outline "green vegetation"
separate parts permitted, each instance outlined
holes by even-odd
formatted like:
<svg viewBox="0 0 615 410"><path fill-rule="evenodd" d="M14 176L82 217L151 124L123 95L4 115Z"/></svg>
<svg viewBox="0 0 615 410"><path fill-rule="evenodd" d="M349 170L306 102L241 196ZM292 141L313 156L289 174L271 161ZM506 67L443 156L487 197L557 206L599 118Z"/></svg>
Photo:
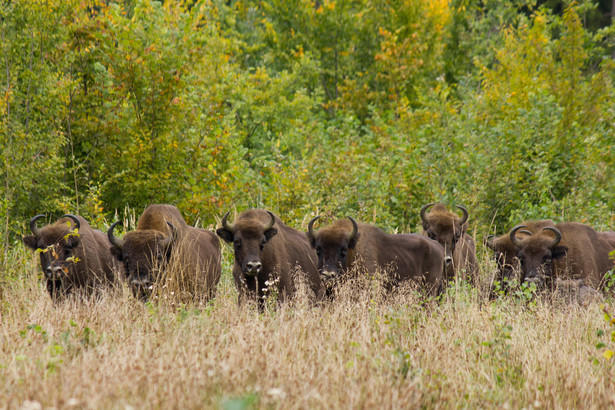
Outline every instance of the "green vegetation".
<svg viewBox="0 0 615 410"><path fill-rule="evenodd" d="M433 200L467 205L474 225L480 234L507 229L522 218L549 218L587 222L599 229L614 227L615 219L615 157L614 26L603 16L609 11L592 2L447 0L378 3L364 0L340 1L169 1L80 2L75 0L38 2L16 0L0 5L1 58L0 211L5 246L15 244L33 214L79 213L104 228L104 221L128 207L138 212L151 203L175 203L191 222L210 224L227 209L266 206L297 226L312 212L353 215L391 229L415 230L420 206Z"/></svg>
<svg viewBox="0 0 615 410"><path fill-rule="evenodd" d="M73 407L116 408L414 408L418 407L603 408L613 406L615 323L612 296L615 274L607 273L605 305L583 302L576 293L546 296L527 284L495 284L496 298L487 300L495 263L480 243L484 235L504 232L522 220L546 218L584 222L600 230L615 230L615 26L609 17L611 2L556 0L308 0L205 0L201 1L15 0L0 2L0 230L3 248L0 264L0 402L10 408ZM336 302L313 308L304 284L291 302L274 308L275 293L269 295L264 312L237 303L228 248L223 246L223 273L216 297L205 306L183 305L164 294L145 304L133 298L124 283L96 300L53 303L42 283L34 255L20 243L31 217L42 212L52 219L68 212L82 215L100 229L119 216L131 230L142 210L150 203L175 203L189 222L211 227L228 210L264 207L275 212L292 227L305 229L311 215L350 216L398 232L417 231L420 206L434 201L465 205L470 211L470 233L476 236L482 275L476 288L461 282L449 285L436 302L409 288L386 295L377 279L362 277L340 291Z"/></svg>

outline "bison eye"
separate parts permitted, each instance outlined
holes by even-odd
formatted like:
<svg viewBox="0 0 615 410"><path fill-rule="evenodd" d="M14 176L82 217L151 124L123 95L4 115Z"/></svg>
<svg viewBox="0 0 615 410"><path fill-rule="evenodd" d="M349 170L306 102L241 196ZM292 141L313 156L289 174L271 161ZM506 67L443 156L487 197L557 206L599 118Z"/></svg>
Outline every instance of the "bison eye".
<svg viewBox="0 0 615 410"><path fill-rule="evenodd" d="M241 246L241 240L239 239L235 239L234 241L234 245L235 249L239 249Z"/></svg>
<svg viewBox="0 0 615 410"><path fill-rule="evenodd" d="M322 251L322 250L319 246L318 248L317 246L316 251L317 256L319 256L320 258Z"/></svg>
<svg viewBox="0 0 615 410"><path fill-rule="evenodd" d="M345 258L347 254L347 248L341 248L340 251L340 256L343 258Z"/></svg>
<svg viewBox="0 0 615 410"><path fill-rule="evenodd" d="M427 234L430 239L434 239L435 241L435 236L433 232L428 231Z"/></svg>

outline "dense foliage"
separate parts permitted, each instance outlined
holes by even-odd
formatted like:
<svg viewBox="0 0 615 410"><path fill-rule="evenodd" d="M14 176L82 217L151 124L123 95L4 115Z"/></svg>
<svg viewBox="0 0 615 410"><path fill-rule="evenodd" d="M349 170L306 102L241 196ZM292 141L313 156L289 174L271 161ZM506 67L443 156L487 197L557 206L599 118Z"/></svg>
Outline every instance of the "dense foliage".
<svg viewBox="0 0 615 410"><path fill-rule="evenodd" d="M602 4L522 0L426 0L379 2L368 0L292 0L174 1L126 0L122 2L61 0L39 1L17 0L0 4L1 59L0 212L5 245L16 239L34 214L79 213L99 223L128 206L138 212L150 203L175 203L193 224L198 218L207 226L228 209L263 206L275 211L297 226L314 212L354 216L392 229L413 230L419 221L418 209L433 200L467 205L478 232L503 231L524 217L584 221L602 229L615 227L615 65L612 58L615 31Z"/></svg>

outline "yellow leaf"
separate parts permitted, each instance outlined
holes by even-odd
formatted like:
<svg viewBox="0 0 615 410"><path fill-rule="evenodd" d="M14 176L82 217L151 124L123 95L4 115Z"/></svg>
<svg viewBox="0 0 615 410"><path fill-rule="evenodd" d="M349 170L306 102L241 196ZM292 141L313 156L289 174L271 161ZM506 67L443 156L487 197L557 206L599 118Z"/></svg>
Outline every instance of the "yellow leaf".
<svg viewBox="0 0 615 410"><path fill-rule="evenodd" d="M612 350L606 350L603 355L607 360L609 360L613 357L614 353Z"/></svg>

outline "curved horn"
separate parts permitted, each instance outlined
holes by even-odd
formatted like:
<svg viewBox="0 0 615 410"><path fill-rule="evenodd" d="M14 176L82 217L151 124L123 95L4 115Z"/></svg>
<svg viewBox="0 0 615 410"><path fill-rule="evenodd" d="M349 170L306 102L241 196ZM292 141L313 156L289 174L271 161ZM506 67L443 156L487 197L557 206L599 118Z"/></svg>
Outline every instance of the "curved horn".
<svg viewBox="0 0 615 410"><path fill-rule="evenodd" d="M427 223L426 217L426 213L427 209L436 204L434 203L428 203L421 208L420 213L421 218L423 222Z"/></svg>
<svg viewBox="0 0 615 410"><path fill-rule="evenodd" d="M349 241L355 238L358 232L358 225L356 221L352 217L348 216L347 218L352 222L353 228L353 229L349 235L348 239Z"/></svg>
<svg viewBox="0 0 615 410"><path fill-rule="evenodd" d="M541 230L548 230L552 231L555 235L555 237L553 241L550 246L550 248L552 248L556 246L561 240L561 233L557 228L553 227L546 227Z"/></svg>
<svg viewBox="0 0 615 410"><path fill-rule="evenodd" d="M488 247L493 250L495 250L494 247L493 241L495 237L495 235L491 234L484 239L484 244Z"/></svg>
<svg viewBox="0 0 615 410"><path fill-rule="evenodd" d="M230 211L227 211L227 212L223 217L221 221L222 227L226 230L232 232L234 231L233 224L229 225L227 221L228 216L230 213Z"/></svg>
<svg viewBox="0 0 615 410"><path fill-rule="evenodd" d="M33 234L38 237L40 235L40 231L36 225L37 221L42 218L45 218L45 215L41 214L38 214L31 219L29 224L30 226L30 228Z"/></svg>
<svg viewBox="0 0 615 410"><path fill-rule="evenodd" d="M468 220L469 214L467 210L464 206L459 205L455 206L463 212L463 216L461 222L460 220L460 225L462 225Z"/></svg>
<svg viewBox="0 0 615 410"><path fill-rule="evenodd" d="M66 214L61 217L65 218L64 217L70 218L73 221L75 225L77 230L80 229L80 222L76 215L70 214Z"/></svg>
<svg viewBox="0 0 615 410"><path fill-rule="evenodd" d="M111 225L108 230L107 235L109 240L111 244L115 246L116 248L121 249L123 245L124 241L123 240L116 237L113 232L115 227L119 224L119 225L123 225L121 221L117 221Z"/></svg>
<svg viewBox="0 0 615 410"><path fill-rule="evenodd" d="M313 238L315 233L313 230L313 226L316 220L317 220L321 217L319 216L315 216L317 217L312 218L309 223L308 226L308 232L309 236Z"/></svg>
<svg viewBox="0 0 615 410"><path fill-rule="evenodd" d="M272 228L275 223L275 217L273 213L269 211L267 211L271 218L270 223L268 225L264 226L264 229L267 230L271 228Z"/></svg>
<svg viewBox="0 0 615 410"><path fill-rule="evenodd" d="M511 241L515 246L519 247L521 246L521 242L516 236L516 232L521 229L527 227L524 225L518 225L516 226L515 226L511 232L510 231L509 237Z"/></svg>
<svg viewBox="0 0 615 410"><path fill-rule="evenodd" d="M517 232L525 234L529 236L532 236L532 233L528 230L520 230Z"/></svg>
<svg viewBox="0 0 615 410"><path fill-rule="evenodd" d="M169 246L171 244L176 240L178 235L177 228L171 223L167 221L168 222L166 222L169 227L171 231L171 235L167 236L161 243L162 247L165 248Z"/></svg>

